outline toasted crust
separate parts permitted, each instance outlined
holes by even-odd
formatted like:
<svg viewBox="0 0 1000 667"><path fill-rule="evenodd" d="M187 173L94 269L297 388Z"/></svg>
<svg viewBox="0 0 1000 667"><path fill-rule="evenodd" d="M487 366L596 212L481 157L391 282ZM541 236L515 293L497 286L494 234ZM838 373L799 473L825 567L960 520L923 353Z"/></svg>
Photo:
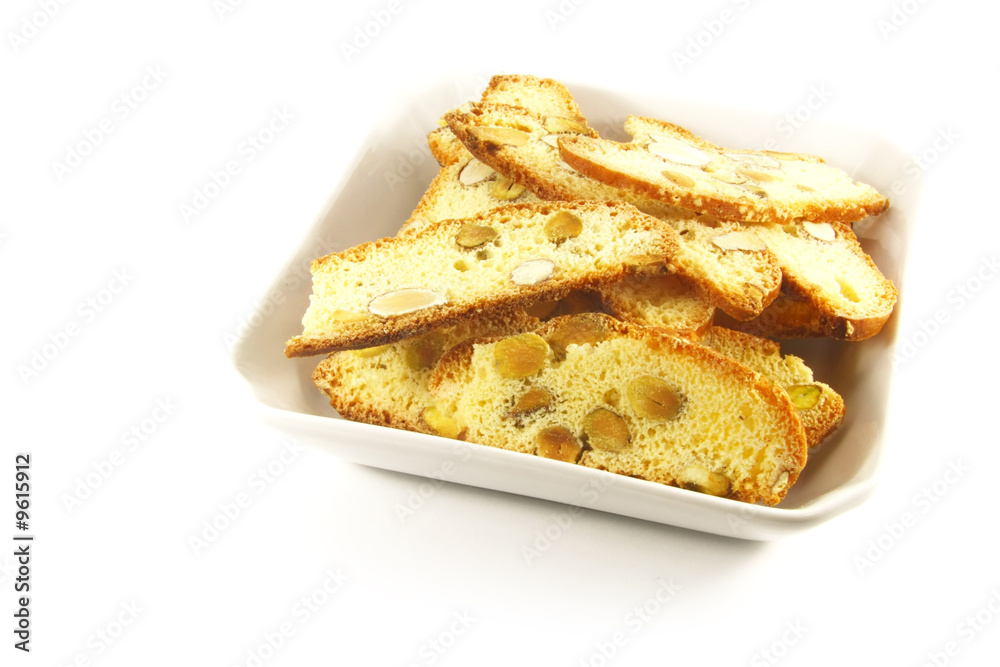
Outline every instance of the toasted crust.
<svg viewBox="0 0 1000 667"><path fill-rule="evenodd" d="M533 75L494 75L482 95L480 101L486 103L495 103L521 107L543 115L563 117L586 124L586 121L568 88L559 82L549 78L540 78ZM468 157L466 149L447 125L436 129L428 134L428 142L432 153L441 166L448 166Z"/></svg>
<svg viewBox="0 0 1000 667"><path fill-rule="evenodd" d="M813 335L827 336L843 340L858 341L872 337L880 331L894 310L898 293L893 283L882 274L871 258L864 250L850 226L842 223L821 223L822 229L832 236L832 240L824 240L807 231L809 223L797 225L755 225L753 229L758 238L762 239L776 256L782 268L784 293L798 297L784 299L769 313L760 315L756 319L774 326L785 326L784 330L775 328L770 335L788 335L796 331Z"/></svg>
<svg viewBox="0 0 1000 667"><path fill-rule="evenodd" d="M740 319L749 319L760 313L776 296L780 288L781 272L773 255L766 249L725 251L713 243L713 238L742 229L738 223L696 216L690 212L586 177L563 163L551 141L553 137L567 138L571 133L550 134L545 127L543 117L521 109L501 105L477 104L445 115L449 126L475 157L501 174L526 187L539 198L549 200L618 200L630 203L646 213L668 222L681 234L681 247L674 263L675 270L700 286L715 306ZM523 146L497 143L482 133L479 128L508 127L521 129L530 136ZM583 134L594 136L592 131Z"/></svg>
<svg viewBox="0 0 1000 667"><path fill-rule="evenodd" d="M318 364L312 376L315 386L326 394L333 409L346 419L387 427L432 434L437 433L424 419L424 410L434 404L428 386L432 372L441 356L452 347L468 338L517 333L538 327L539 321L521 311L514 311L507 316L474 318L403 341L374 348L333 352Z"/></svg>
<svg viewBox="0 0 1000 667"><path fill-rule="evenodd" d="M285 353L290 357L318 354L344 349L357 349L395 342L485 311L503 314L547 300L561 298L575 290L592 289L667 262L677 251L676 232L668 225L626 204L615 202L558 202L539 204L518 204L496 208L466 219L441 221L411 235L370 242L314 260L311 304L303 320L303 334L288 340ZM382 317L370 310L373 300L396 290L415 289L430 290L440 303L396 315ZM552 217L560 212L577 216L583 221L579 235L564 242L551 242L542 230ZM534 284L514 284L511 272L527 260L549 259L555 268L551 277ZM455 236L467 225L491 226L498 236L477 250L459 246Z"/></svg>
<svg viewBox="0 0 1000 667"><path fill-rule="evenodd" d="M430 391L437 399L437 407L456 421L468 441L525 453L547 455L537 444L543 429L564 428L579 445L574 455L559 458L586 466L753 503L777 504L806 464L807 448L802 422L786 393L760 374L708 348L644 327L623 323L606 316L589 314L553 320L533 332L549 343L550 359L530 378L512 380L498 374L494 360L501 341L495 338L466 341L445 354L431 378ZM637 411L627 393L631 381L641 376L657 377L677 390L683 405L676 417L656 419ZM615 413L627 429L629 445L617 451L590 445L584 418L597 407ZM546 408L521 415L511 411L518 400L530 388L544 389L554 397ZM566 326L600 330L596 340L581 344L565 343ZM744 413L755 415L753 420L746 420Z"/></svg>
<svg viewBox="0 0 1000 667"><path fill-rule="evenodd" d="M869 186L852 181L846 173L829 165L814 156L770 151L729 150L702 139L675 125L653 119L632 117L626 127L634 133L633 141L625 143L587 137L569 136L559 139L560 156L570 166L600 182L701 214L742 222L788 223L802 218L816 222L853 222L883 212L890 202ZM676 156L673 160L663 157L664 153Z"/></svg>
<svg viewBox="0 0 1000 667"><path fill-rule="evenodd" d="M814 380L812 372L801 359L792 355L782 355L780 346L777 342L714 325L704 335L702 343L764 375L787 391L794 393L793 404L797 409L804 428L809 449L816 447L842 424L845 413L845 405L842 397L827 384ZM808 390L808 396L803 396L795 390Z"/></svg>
<svg viewBox="0 0 1000 667"><path fill-rule="evenodd" d="M704 334L713 321L715 309L707 298L683 277L666 272L657 275L628 277L601 289L600 294L605 309L619 319L659 329L683 337L696 338Z"/></svg>
<svg viewBox="0 0 1000 667"><path fill-rule="evenodd" d="M432 223L447 219L456 219L468 217L489 209L514 203L528 203L540 201L531 192L491 170L489 174L471 183L463 183L463 172L476 170L481 163L463 148L464 157L460 157L455 163L442 167L428 188L410 217L398 231L398 235L410 234Z"/></svg>

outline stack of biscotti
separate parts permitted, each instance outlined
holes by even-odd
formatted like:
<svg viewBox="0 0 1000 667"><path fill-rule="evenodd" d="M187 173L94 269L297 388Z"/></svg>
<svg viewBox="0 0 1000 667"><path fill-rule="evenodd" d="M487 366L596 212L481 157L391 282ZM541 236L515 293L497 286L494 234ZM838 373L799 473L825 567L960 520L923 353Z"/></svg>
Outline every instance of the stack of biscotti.
<svg viewBox="0 0 1000 667"><path fill-rule="evenodd" d="M663 121L629 116L625 127L634 139L624 145L599 138L564 85L546 78L494 76L480 100L449 111L427 139L442 168L395 238L374 241L313 262L314 289L301 334L288 341L287 356L327 354L312 376L338 413L349 419L454 438L601 469L741 501L774 504L782 499L806 465L807 453L835 431L846 414L843 399L796 357L783 354L774 338L823 336L858 341L876 334L894 308L895 289L863 251L850 224L889 205L878 193L813 156L763 151L727 150Z"/></svg>

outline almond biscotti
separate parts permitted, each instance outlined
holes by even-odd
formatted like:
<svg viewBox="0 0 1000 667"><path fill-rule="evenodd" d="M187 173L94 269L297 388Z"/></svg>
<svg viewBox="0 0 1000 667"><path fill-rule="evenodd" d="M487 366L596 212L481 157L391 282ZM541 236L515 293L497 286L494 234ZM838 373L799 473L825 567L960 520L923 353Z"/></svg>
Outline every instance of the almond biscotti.
<svg viewBox="0 0 1000 667"><path fill-rule="evenodd" d="M494 75L480 97L480 102L501 104L525 108L546 117L551 117L571 122L576 126L586 126L587 122L569 90L562 84L552 79L526 75ZM441 166L447 166L469 156L466 149L442 119L442 126L428 134L428 142L432 153Z"/></svg>
<svg viewBox="0 0 1000 667"><path fill-rule="evenodd" d="M461 343L442 358L429 384L440 416L450 431L471 442L541 456L752 503L776 504L782 499L806 463L807 446L802 423L786 392L759 374L705 346L595 313L554 319L532 333Z"/></svg>
<svg viewBox="0 0 1000 667"><path fill-rule="evenodd" d="M677 236L672 227L621 202L556 202L540 204L517 204L496 208L467 219L442 221L411 235L370 242L312 261L313 291L303 321L303 333L287 341L285 353L290 357L318 354L344 349L358 349L394 342L489 311L497 315L544 301L561 298L576 290L597 288L634 272L640 273L667 263L677 253Z"/></svg>
<svg viewBox="0 0 1000 667"><path fill-rule="evenodd" d="M870 338L880 331L893 312L898 296L895 285L884 276L861 246L851 227L847 224L804 221L791 225L760 224L750 226L756 237L763 241L778 259L782 269L784 290L788 293L801 295L803 300L799 304L788 302L777 307L797 314L799 327L808 322L815 327L813 334L854 341ZM786 324L796 320L791 318L785 320Z"/></svg>
<svg viewBox="0 0 1000 667"><path fill-rule="evenodd" d="M702 343L760 373L783 388L798 412L805 430L808 446L812 448L817 446L841 425L845 412L845 405L841 396L827 384L814 380L813 373L801 358L791 355L782 355L780 346L777 342L713 325L703 336Z"/></svg>
<svg viewBox="0 0 1000 667"><path fill-rule="evenodd" d="M458 157L454 163L441 167L410 217L401 227L396 235L408 235L436 221L469 217L486 210L507 204L536 202L541 201L524 187L501 175L469 154L463 147L464 157Z"/></svg>
<svg viewBox="0 0 1000 667"><path fill-rule="evenodd" d="M757 315L777 295L780 288L781 272L776 259L765 246L737 223L697 216L689 211L601 183L578 172L561 160L557 146L562 137L591 134L589 128L561 124L557 127L546 119L525 109L493 104L478 104L450 112L445 117L455 134L478 160L544 200L617 200L629 202L643 211L666 221L677 230L681 238L680 251L674 261L676 271L695 281L715 305L738 319L748 319Z"/></svg>
<svg viewBox="0 0 1000 667"><path fill-rule="evenodd" d="M688 130L663 121L633 116L626 121L626 129L633 138L632 142L622 143L591 137L564 137L559 142L561 159L580 172L601 182L692 211L734 221L749 222L787 223L801 219L817 222L851 223L882 212L890 203L871 186L854 181L846 172L826 164L822 158L804 154L726 149L694 135Z"/></svg>

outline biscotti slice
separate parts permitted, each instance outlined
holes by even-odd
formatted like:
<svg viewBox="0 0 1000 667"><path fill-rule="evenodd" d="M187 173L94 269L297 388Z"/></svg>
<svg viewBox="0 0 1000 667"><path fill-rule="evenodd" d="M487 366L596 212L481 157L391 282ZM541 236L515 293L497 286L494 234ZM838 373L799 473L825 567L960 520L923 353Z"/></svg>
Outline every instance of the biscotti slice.
<svg viewBox="0 0 1000 667"><path fill-rule="evenodd" d="M704 344L760 373L783 388L788 394L793 405L797 409L805 431L808 446L812 448L817 446L841 425L845 412L845 405L841 396L827 384L814 380L813 373L801 358L791 355L782 355L780 346L777 342L713 325L706 333L702 340Z"/></svg>
<svg viewBox="0 0 1000 667"><path fill-rule="evenodd" d="M816 223L805 221L798 224L783 225L763 224L752 226L755 236L767 244L781 265L786 292L801 295L806 304L790 301L778 307L786 310L786 321L810 322L819 335L854 341L869 338L879 332L892 313L897 299L897 291L893 283L883 275L863 248L849 225L840 223Z"/></svg>
<svg viewBox="0 0 1000 667"><path fill-rule="evenodd" d="M845 172L812 155L766 151L732 150L718 146L676 125L649 118L629 117L625 128L633 137L632 142L622 143L589 137L565 137L560 140L560 155L569 165L596 180L699 213L736 221L786 223L801 219L817 222L854 222L882 212L890 203L872 187L854 180Z"/></svg>
<svg viewBox="0 0 1000 667"><path fill-rule="evenodd" d="M525 108L541 115L565 120L585 127L587 122L569 90L562 84L552 79L526 75L494 75L480 97L480 102L502 104ZM428 134L428 142L432 153L441 166L447 166L468 157L466 149L442 119L441 126Z"/></svg>
<svg viewBox="0 0 1000 667"><path fill-rule="evenodd" d="M691 338L701 337L712 324L716 308L685 278L668 272L655 275L628 277L599 290L605 310L619 319L652 327L681 336Z"/></svg>
<svg viewBox="0 0 1000 667"><path fill-rule="evenodd" d="M409 218L398 231L398 235L410 234L432 223L443 220L469 217L486 210L511 203L526 203L540 201L524 187L501 175L475 158L461 147L465 155L454 163L441 168Z"/></svg>
<svg viewBox="0 0 1000 667"><path fill-rule="evenodd" d="M539 204L516 204L492 209L471 218L439 222L411 235L370 242L312 261L313 290L303 322L303 333L288 341L285 352L290 357L369 347L394 342L476 315L507 312L539 302L563 297L574 290L592 289L666 262L677 252L676 232L669 225L620 202L558 202Z"/></svg>
<svg viewBox="0 0 1000 667"><path fill-rule="evenodd" d="M470 442L541 456L752 503L776 504L782 499L806 463L807 449L802 424L786 393L758 373L702 345L594 313L555 319L532 332L504 338L467 341L443 356L429 384L439 412L454 421L459 435Z"/></svg>
<svg viewBox="0 0 1000 667"><path fill-rule="evenodd" d="M737 223L697 216L688 211L619 188L606 185L581 174L562 161L556 147L559 139L575 132L552 133L543 118L523 109L501 105L480 104L446 114L450 127L477 159L545 200L617 200L629 202L644 212L670 223L681 235L681 248L674 260L676 270L698 284L715 305L739 319L748 319L757 315L778 294L782 274L776 260L762 243Z"/></svg>
<svg viewBox="0 0 1000 667"><path fill-rule="evenodd" d="M376 425L432 434L458 435L449 431L448 423L438 418L428 387L432 371L442 355L460 342L475 337L506 335L530 330L539 326L539 321L520 310L504 316L471 319L452 326L442 327L400 342L369 348L331 353L317 365L312 377L315 386L326 394L332 407L344 418Z"/></svg>
<svg viewBox="0 0 1000 667"><path fill-rule="evenodd" d="M844 332L847 324L840 319L823 316L810 299L800 293L789 283L784 283L778 297L756 317L745 321L737 320L724 313L717 313L714 323L727 328L766 338L786 339L827 337L838 338L838 332Z"/></svg>

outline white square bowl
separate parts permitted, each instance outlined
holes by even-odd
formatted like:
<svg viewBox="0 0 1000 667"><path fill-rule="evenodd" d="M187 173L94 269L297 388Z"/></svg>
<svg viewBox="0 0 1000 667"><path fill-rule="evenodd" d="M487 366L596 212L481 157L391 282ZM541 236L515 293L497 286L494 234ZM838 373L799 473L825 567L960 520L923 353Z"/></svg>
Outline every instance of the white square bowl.
<svg viewBox="0 0 1000 667"><path fill-rule="evenodd" d="M827 340L784 341L783 352L797 354L843 396L848 410L843 426L815 452L787 497L776 507L750 505L579 466L453 440L347 421L339 417L311 381L311 373L321 357L286 359L283 352L286 340L299 333L311 290L310 260L370 240L393 235L412 211L439 167L427 149L426 134L443 112L466 101L455 93L476 90L473 81L451 81L399 102L388 116L378 120L325 210L263 299L234 349L234 364L251 388L263 420L301 440L355 463L593 509L741 539L767 540L806 530L863 502L874 489L889 404L898 311L878 336L856 344ZM854 225L863 245L886 276L895 282L901 293L906 253L921 183L906 166L909 158L884 138L850 128L832 127L813 120L788 133L772 116L567 83L586 117L604 137L627 140L621 127L627 114L644 115L672 121L718 144L734 148L767 148L813 153L890 196L892 204L888 212ZM774 141L779 131L787 141Z"/></svg>

